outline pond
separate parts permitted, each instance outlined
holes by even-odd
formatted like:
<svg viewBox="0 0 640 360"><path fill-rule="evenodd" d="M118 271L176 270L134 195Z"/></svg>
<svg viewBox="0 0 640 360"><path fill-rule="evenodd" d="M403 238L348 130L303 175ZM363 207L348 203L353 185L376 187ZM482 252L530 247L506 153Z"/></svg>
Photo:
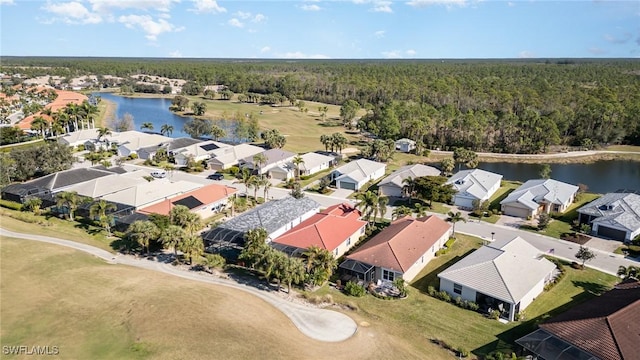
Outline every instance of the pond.
<svg viewBox="0 0 640 360"><path fill-rule="evenodd" d="M169 110L172 99L168 98L132 98L120 96L110 93L94 93L93 96L99 96L103 99L108 100L116 104L116 116L120 118L127 113L132 114L134 121L134 128L140 131L140 126L146 122L153 123L153 132L159 132L162 126L166 124L173 126L173 131L169 136L174 138L183 137L190 137L183 129L184 124L194 118L178 116ZM226 131L228 137L219 139L224 142L237 142L233 137L234 122L226 120L220 120L215 123Z"/></svg>
<svg viewBox="0 0 640 360"><path fill-rule="evenodd" d="M566 164L549 164L551 169L551 178L571 184L587 184L589 192L600 193L613 192L620 189L628 189L640 191L640 162L628 160L607 160L582 164L578 163ZM478 168L503 175L504 180L524 181L539 178L542 164L513 163L500 162L480 163Z"/></svg>

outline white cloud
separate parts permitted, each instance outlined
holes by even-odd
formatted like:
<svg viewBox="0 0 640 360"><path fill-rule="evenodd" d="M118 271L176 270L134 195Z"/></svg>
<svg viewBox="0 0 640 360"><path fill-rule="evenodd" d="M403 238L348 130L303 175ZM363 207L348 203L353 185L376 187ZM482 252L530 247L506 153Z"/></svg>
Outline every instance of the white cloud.
<svg viewBox="0 0 640 360"><path fill-rule="evenodd" d="M194 8L188 10L197 13L224 13L227 11L225 8L218 5L216 0L193 0Z"/></svg>
<svg viewBox="0 0 640 360"><path fill-rule="evenodd" d="M329 57L325 55L319 54L308 55L298 51L294 52L289 52L276 55L280 58L295 59L329 59Z"/></svg>
<svg viewBox="0 0 640 360"><path fill-rule="evenodd" d="M305 4L300 7L300 8L305 11L317 11L321 10L320 6L313 4Z"/></svg>
<svg viewBox="0 0 640 360"><path fill-rule="evenodd" d="M393 13L393 11L391 7L392 1L384 0L353 0L353 3L358 4L371 4L371 6L370 11L379 12Z"/></svg>
<svg viewBox="0 0 640 360"><path fill-rule="evenodd" d="M239 11L234 14L234 15L242 19L247 19L251 17L253 15L249 12L245 12Z"/></svg>
<svg viewBox="0 0 640 360"><path fill-rule="evenodd" d="M239 11L235 13L234 12L235 19L250 20L251 22L258 23L262 22L266 20L266 16L260 13L253 15L252 13L248 12ZM241 27L243 26L239 26L237 27ZM232 25L235 26L237 25Z"/></svg>
<svg viewBox="0 0 640 360"><path fill-rule="evenodd" d="M406 4L410 6L417 7L426 7L434 5L446 6L447 8L451 8L455 6L462 7L467 6L467 0L412 0L406 3Z"/></svg>
<svg viewBox="0 0 640 360"><path fill-rule="evenodd" d="M244 26L244 25L241 21L236 18L233 18L227 21L228 24L234 27L243 28Z"/></svg>
<svg viewBox="0 0 640 360"><path fill-rule="evenodd" d="M402 58L402 52L399 50L394 50L390 51L383 51L382 54L385 58L394 59Z"/></svg>
<svg viewBox="0 0 640 360"><path fill-rule="evenodd" d="M535 58L536 56L533 52L525 50L523 51L521 51L518 55L519 58Z"/></svg>
<svg viewBox="0 0 640 360"><path fill-rule="evenodd" d="M258 13L260 14L256 14L252 20L252 22L259 23L264 21L265 19L266 21L266 16L262 14Z"/></svg>
<svg viewBox="0 0 640 360"><path fill-rule="evenodd" d="M0 0L0 5L15 5L14 0Z"/></svg>
<svg viewBox="0 0 640 360"><path fill-rule="evenodd" d="M70 24L96 24L102 22L102 18L99 14L93 13L87 9L84 5L79 2L67 2L63 3L48 3L42 8L46 11L56 16L57 18L50 21L54 22L58 20Z"/></svg>
<svg viewBox="0 0 640 360"><path fill-rule="evenodd" d="M507 1L507 5L510 7L514 7L516 4L513 2L509 1L508 3Z"/></svg>
<svg viewBox="0 0 640 360"><path fill-rule="evenodd" d="M272 49L268 46L263 47L260 51L262 53L266 53L270 51Z"/></svg>
<svg viewBox="0 0 640 360"><path fill-rule="evenodd" d="M379 38L383 38L386 32L387 31L381 30L374 32L375 37Z"/></svg>
<svg viewBox="0 0 640 360"><path fill-rule="evenodd" d="M92 4L92 9L97 12L103 13L107 13L111 12L111 9L128 9L130 8L142 10L153 10L162 12L166 12L170 11L172 3L180 2L180 0L89 0L88 2Z"/></svg>
<svg viewBox="0 0 640 360"><path fill-rule="evenodd" d="M408 56L412 56L416 55L416 51L412 49L410 49L405 52Z"/></svg>
<svg viewBox="0 0 640 360"><path fill-rule="evenodd" d="M118 22L124 24L127 28L134 29L138 28L146 33L145 37L151 41L155 41L160 34L167 32L178 32L184 30L184 27L176 27L164 19L159 19L156 21L149 15L127 15L118 17Z"/></svg>
<svg viewBox="0 0 640 360"><path fill-rule="evenodd" d="M176 50L169 53L169 57L176 58L181 58L183 57L182 53L178 50Z"/></svg>
<svg viewBox="0 0 640 360"><path fill-rule="evenodd" d="M623 44L627 42L632 38L632 34L628 32L627 32L622 35L623 36L618 37L613 35L607 34L604 36L605 40L611 43L618 44Z"/></svg>

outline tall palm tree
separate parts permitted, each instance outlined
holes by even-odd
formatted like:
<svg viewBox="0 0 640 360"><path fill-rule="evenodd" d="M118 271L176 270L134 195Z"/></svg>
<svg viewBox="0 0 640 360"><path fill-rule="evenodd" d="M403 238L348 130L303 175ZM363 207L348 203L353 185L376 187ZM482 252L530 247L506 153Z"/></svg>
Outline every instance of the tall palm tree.
<svg viewBox="0 0 640 360"><path fill-rule="evenodd" d="M378 198L377 194L371 191L367 191L363 193L358 193L355 197L358 201L355 206L358 209L362 212L364 218L369 222L371 219L372 214L376 211L376 206L378 202Z"/></svg>
<svg viewBox="0 0 640 360"><path fill-rule="evenodd" d="M387 209L387 205L389 201L389 198L387 197L382 196L378 196L377 201L375 204L374 216L373 221L375 224L378 215L379 215L381 219L383 218L386 213Z"/></svg>
<svg viewBox="0 0 640 360"><path fill-rule="evenodd" d="M254 191L254 199L257 199L257 192L261 185L261 178L258 177L254 175L253 175L249 178L248 185L249 187L253 187Z"/></svg>
<svg viewBox="0 0 640 360"><path fill-rule="evenodd" d="M160 133L165 136L170 136L172 133L174 129L174 126L168 124L164 124L161 126Z"/></svg>
<svg viewBox="0 0 640 360"><path fill-rule="evenodd" d="M186 219L187 215L190 211L189 210L186 206L182 205L176 205L171 209L169 214L170 222L171 224L176 225L182 227L186 224L187 220Z"/></svg>
<svg viewBox="0 0 640 360"><path fill-rule="evenodd" d="M268 198L268 194L269 190L272 186L272 184L270 180L266 178L263 178L260 182L260 186L263 187L263 195L266 202Z"/></svg>
<svg viewBox="0 0 640 360"><path fill-rule="evenodd" d="M89 211L90 217L95 220L99 220L107 215L107 212L114 211L118 208L115 204L108 202L104 200L100 200L95 202L90 206Z"/></svg>
<svg viewBox="0 0 640 360"><path fill-rule="evenodd" d="M296 180L299 180L300 176L300 165L303 165L304 163L304 159L300 156L298 155L293 158L292 163L294 164L295 168L295 176Z"/></svg>
<svg viewBox="0 0 640 360"><path fill-rule="evenodd" d="M402 188L403 195L408 196L411 204L412 201L415 195L416 184L416 180L412 177L410 176L402 180L403 187Z"/></svg>
<svg viewBox="0 0 640 360"><path fill-rule="evenodd" d="M248 191L249 183L252 175L250 170L248 168L244 167L241 171L239 180L234 182L235 183L242 183L245 187L245 193L249 192Z"/></svg>
<svg viewBox="0 0 640 360"><path fill-rule="evenodd" d="M194 236L198 230L202 228L203 226L202 222L202 218L198 214L190 212L184 217L184 221L183 226L185 230L189 236Z"/></svg>
<svg viewBox="0 0 640 360"><path fill-rule="evenodd" d="M112 133L110 129L106 127L100 127L96 129L97 135L97 141L99 142L101 138L105 137L108 135L112 135Z"/></svg>
<svg viewBox="0 0 640 360"><path fill-rule="evenodd" d="M185 237L179 245L179 249L183 254L187 256L189 260L189 264L193 264L193 258L197 257L202 255L204 251L204 245L203 241L201 237L196 235L190 235Z"/></svg>
<svg viewBox="0 0 640 360"><path fill-rule="evenodd" d="M305 276L305 268L301 260L293 257L289 257L285 255L284 258L284 275L281 279L287 283L287 293L290 294L291 286L293 283L298 284L304 280Z"/></svg>
<svg viewBox="0 0 640 360"><path fill-rule="evenodd" d="M453 226L452 238L453 236L455 239L455 227L457 222L461 221L466 222L466 220L459 211L454 213L455 212L451 211L447 214L448 216L447 221L452 222Z"/></svg>
<svg viewBox="0 0 640 360"><path fill-rule="evenodd" d="M331 137L328 135L324 134L320 136L320 141L323 145L325 147L325 151L328 151L329 147L331 144Z"/></svg>
<svg viewBox="0 0 640 360"><path fill-rule="evenodd" d="M177 250L179 245L186 236L186 232L182 227L175 225L170 225L165 229L163 230L160 236L163 246L174 250L174 254L177 255Z"/></svg>
<svg viewBox="0 0 640 360"><path fill-rule="evenodd" d="M48 127L48 123L44 118L40 116L36 116L32 122L31 125L31 129L40 133L43 139L45 138L45 131Z"/></svg>
<svg viewBox="0 0 640 360"><path fill-rule="evenodd" d="M264 175L261 170L264 164L266 164L267 160L266 156L262 153L259 153L254 155L252 159L253 161L254 166L254 170L258 171L256 172L262 176Z"/></svg>
<svg viewBox="0 0 640 360"><path fill-rule="evenodd" d="M141 130L150 130L150 131L154 129L153 123L149 122L145 122L140 126Z"/></svg>
<svg viewBox="0 0 640 360"><path fill-rule="evenodd" d="M216 141L217 141L221 138L225 137L226 135L226 131L220 127L212 124L211 127L210 131L212 138Z"/></svg>
<svg viewBox="0 0 640 360"><path fill-rule="evenodd" d="M69 220L74 222L74 213L78 206L80 202L80 198L77 193L78 192L73 191L73 192L64 191L56 194L56 207L66 207L69 212Z"/></svg>
<svg viewBox="0 0 640 360"><path fill-rule="evenodd" d="M128 236L133 239L141 245L144 251L148 254L149 252L149 247L151 240L156 240L158 237L160 232L157 226L153 222L146 220L147 221L137 220L130 225L127 231Z"/></svg>

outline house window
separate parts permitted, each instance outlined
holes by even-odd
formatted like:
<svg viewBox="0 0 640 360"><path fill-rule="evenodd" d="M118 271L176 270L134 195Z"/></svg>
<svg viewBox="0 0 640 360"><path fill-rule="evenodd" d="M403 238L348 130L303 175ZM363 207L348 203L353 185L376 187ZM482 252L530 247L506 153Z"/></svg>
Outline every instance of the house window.
<svg viewBox="0 0 640 360"><path fill-rule="evenodd" d="M335 250L335 256L338 256L339 250L337 247Z"/></svg>
<svg viewBox="0 0 640 360"><path fill-rule="evenodd" d="M453 290L454 293L457 294L461 295L462 293L462 285L454 283Z"/></svg>
<svg viewBox="0 0 640 360"><path fill-rule="evenodd" d="M348 238L347 241L347 245L348 247L351 243L351 238Z"/></svg>
<svg viewBox="0 0 640 360"><path fill-rule="evenodd" d="M395 274L394 272L383 269L382 272L382 276L383 280L394 281L395 279Z"/></svg>
<svg viewBox="0 0 640 360"><path fill-rule="evenodd" d="M435 245L434 245L431 247L431 251L434 252L435 252Z"/></svg>
<svg viewBox="0 0 640 360"><path fill-rule="evenodd" d="M364 234L365 232L365 227L362 227L360 233L360 234Z"/></svg>

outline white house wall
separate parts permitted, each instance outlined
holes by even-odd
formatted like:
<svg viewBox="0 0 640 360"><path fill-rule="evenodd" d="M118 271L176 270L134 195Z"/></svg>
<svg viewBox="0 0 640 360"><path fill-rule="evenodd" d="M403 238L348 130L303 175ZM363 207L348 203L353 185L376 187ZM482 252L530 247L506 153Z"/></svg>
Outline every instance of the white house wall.
<svg viewBox="0 0 640 360"><path fill-rule="evenodd" d="M424 253L403 275L403 279L408 282L411 282L430 261L435 257L435 253L439 250L444 247L444 245L448 240L451 234L451 230L448 230L442 237L437 240L435 244Z"/></svg>
<svg viewBox="0 0 640 360"><path fill-rule="evenodd" d="M533 302L534 299L538 296L544 291L545 279L541 279L527 294L523 296L523 297L520 301L520 306L519 311L522 311Z"/></svg>
<svg viewBox="0 0 640 360"><path fill-rule="evenodd" d="M310 211L297 218L285 225L270 234L268 240L270 241L275 239L289 230L315 214L319 211L319 207L315 209Z"/></svg>
<svg viewBox="0 0 640 360"><path fill-rule="evenodd" d="M398 197L402 197L403 195L402 190L399 186L389 184L385 184L380 186L379 189L380 194L384 196Z"/></svg>
<svg viewBox="0 0 640 360"><path fill-rule="evenodd" d="M463 285L462 288L462 294L456 294L454 291L454 283L451 281L446 279L440 278L440 291L444 291L451 295L454 298L460 296L464 300L474 302L476 301L477 293L474 289L469 288Z"/></svg>
<svg viewBox="0 0 640 360"><path fill-rule="evenodd" d="M334 257L338 258L343 255L357 243L360 237L364 235L365 231L366 224L361 228L359 229L337 247L333 252Z"/></svg>

